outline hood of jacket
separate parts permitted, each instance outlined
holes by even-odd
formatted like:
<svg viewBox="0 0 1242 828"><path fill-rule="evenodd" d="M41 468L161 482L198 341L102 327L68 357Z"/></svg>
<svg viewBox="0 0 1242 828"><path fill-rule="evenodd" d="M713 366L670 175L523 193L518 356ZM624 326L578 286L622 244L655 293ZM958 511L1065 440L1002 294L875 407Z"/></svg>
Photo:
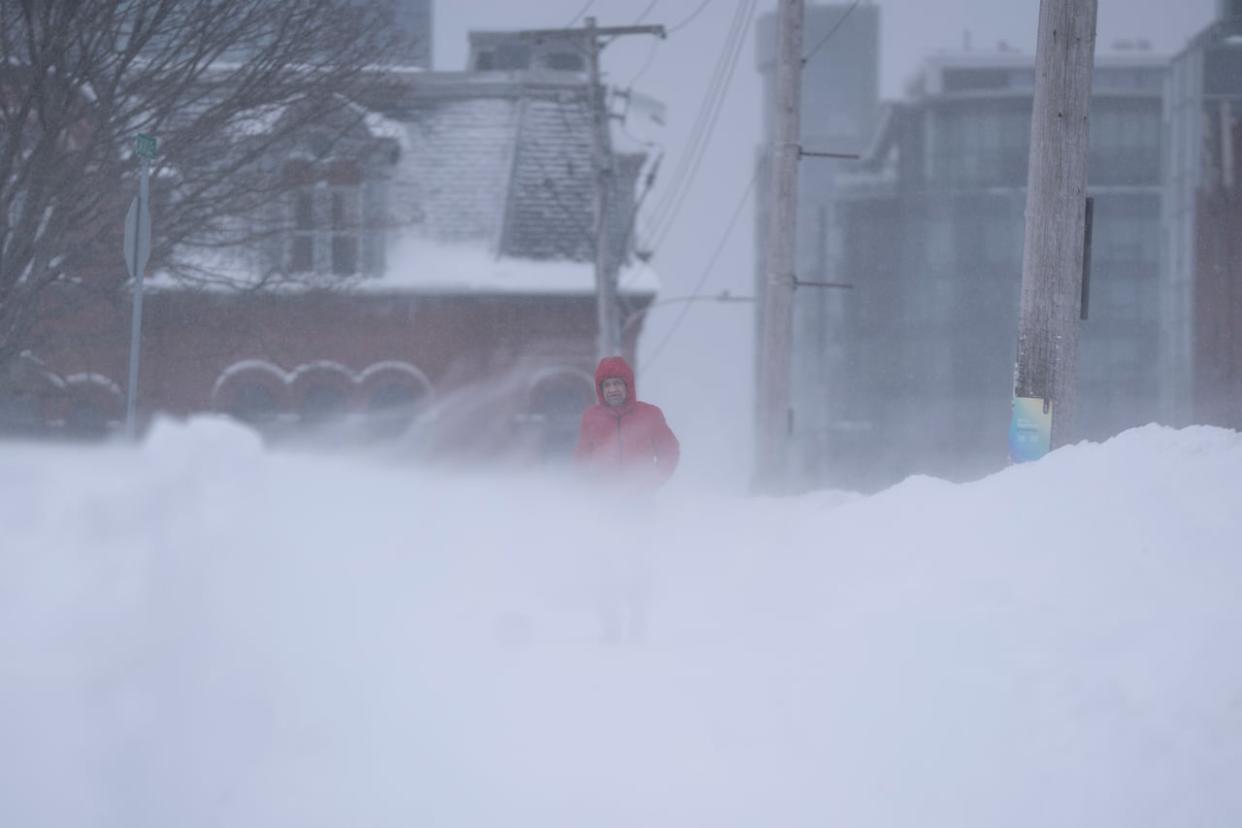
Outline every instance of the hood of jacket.
<svg viewBox="0 0 1242 828"><path fill-rule="evenodd" d="M637 401L637 396L634 373L627 361L621 356L610 356L601 360L595 372L595 387L598 404L606 405L601 385L606 378L620 378L625 382L627 389L627 395L626 406L630 405Z"/></svg>

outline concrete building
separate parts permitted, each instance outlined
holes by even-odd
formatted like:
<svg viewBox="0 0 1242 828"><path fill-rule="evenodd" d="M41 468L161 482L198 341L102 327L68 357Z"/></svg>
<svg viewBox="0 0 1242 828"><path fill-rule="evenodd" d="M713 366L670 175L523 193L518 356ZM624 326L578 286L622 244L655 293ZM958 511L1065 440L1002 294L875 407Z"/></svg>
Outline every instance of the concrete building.
<svg viewBox="0 0 1242 828"><path fill-rule="evenodd" d="M902 101L887 106L862 170L837 179L834 232L840 241L833 275L857 288L834 298L819 345L804 358L820 360L826 373L827 427L822 451L806 460L817 484L869 489L887 485L916 472L961 479L998 469L1005 463L1023 252L1023 223L1034 77L1033 56L1001 51L929 58ZM1162 109L1167 60L1135 47L1097 58L1091 114L1089 189L1096 202L1089 319L1082 323L1079 426L1082 437L1100 439L1159 418L1167 386L1160 358L1174 332L1162 327L1162 304L1169 289L1160 264Z"/></svg>
<svg viewBox="0 0 1242 828"><path fill-rule="evenodd" d="M1197 36L1173 60L1166 105L1166 200L1164 217L1167 263L1172 288L1164 305L1163 327L1172 333L1172 347L1162 354L1167 375L1173 378L1167 403L1171 421L1207 423L1242 429L1242 169L1242 0L1219 0L1217 20Z"/></svg>
<svg viewBox="0 0 1242 828"><path fill-rule="evenodd" d="M801 143L806 151L859 153L868 145L879 114L879 39L880 11L877 5L809 4L805 8L804 53L810 56L803 73ZM799 288L795 296L791 397L794 413L791 470L809 482L814 482L814 463L824 453L829 424L832 366L842 353L827 335L842 300L837 290L811 286ZM838 175L855 162L804 157L800 167L797 242L797 272L800 282L843 281L830 264L839 257L839 239L833 231ZM777 17L772 12L757 20L756 63L764 81L764 139L757 156L756 205L756 296L763 297L769 209L768 147L772 141ZM762 302L757 303L756 331L762 323Z"/></svg>

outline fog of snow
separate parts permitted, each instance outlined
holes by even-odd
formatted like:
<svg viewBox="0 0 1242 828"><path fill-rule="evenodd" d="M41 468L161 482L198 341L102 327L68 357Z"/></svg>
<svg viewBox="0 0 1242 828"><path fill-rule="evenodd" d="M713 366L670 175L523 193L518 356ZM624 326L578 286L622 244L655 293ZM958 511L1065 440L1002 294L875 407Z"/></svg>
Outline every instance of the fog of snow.
<svg viewBox="0 0 1242 828"><path fill-rule="evenodd" d="M847 826L1220 826L1242 824L1242 434L1209 428L1132 430L1102 445L1082 444L967 485L916 477L870 498L832 492L776 500L706 493L683 480L647 499L588 492L568 477L455 475L387 459L266 450L250 432L224 421L161 422L140 448L4 445L0 474L3 579L0 589L0 824L8 826ZM646 640L601 644L596 609L617 569L641 572L652 588Z"/></svg>

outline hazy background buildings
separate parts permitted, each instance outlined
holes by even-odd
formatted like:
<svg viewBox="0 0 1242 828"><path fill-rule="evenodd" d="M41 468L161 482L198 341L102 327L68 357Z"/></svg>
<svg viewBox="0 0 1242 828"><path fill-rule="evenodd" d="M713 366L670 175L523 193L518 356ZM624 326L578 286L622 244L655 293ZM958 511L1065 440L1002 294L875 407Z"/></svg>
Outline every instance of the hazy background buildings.
<svg viewBox="0 0 1242 828"><path fill-rule="evenodd" d="M881 103L872 91L880 60L876 43L887 22L875 5L808 6L803 149L846 153L865 146L861 162L804 158L800 178L800 219L791 416L793 464L807 486L877 489L916 472L961 479L991 472L1004 464L1021 273L1034 56L1003 41L979 48L968 30L957 48L928 55L896 99ZM1178 76L1170 80L1170 54L1157 53L1147 36L1099 40L1092 106L1089 193L1096 201L1088 316L1082 327L1079 434L1098 441L1145 422L1238 424L1242 413L1234 386L1238 222L1233 171L1237 116L1230 103L1242 78L1241 49L1232 49L1238 5L1221 2L1216 22L1177 59ZM755 289L761 292L764 276L765 187L758 188ZM756 47L764 79L770 84L773 14L758 25ZM766 147L760 147L758 167L764 183Z"/></svg>
<svg viewBox="0 0 1242 828"><path fill-rule="evenodd" d="M805 161L800 261L806 279L849 282L854 290L802 290L797 311L795 446L807 483L876 483L914 469L967 474L989 466L1004 449L993 439L1006 424L1013 334L1005 311L1020 260L1020 226L1025 140L1022 111L1029 103L1037 4L1026 0L866 1L808 5L806 143L810 149L863 153L862 162ZM1100 0L1098 52L1110 75L1097 78L1098 119L1093 123L1092 187L1100 189L1092 315L1084 330L1083 376L1094 377L1083 423L1090 437L1154 417L1188 419L1195 370L1227 378L1237 360L1191 360L1208 330L1219 340L1231 330L1226 302L1194 303L1233 283L1222 275L1213 292L1191 290L1197 250L1230 262L1229 238L1200 239L1192 217L1204 207L1229 215L1232 143L1224 139L1237 110L1206 77L1230 78L1231 30L1219 27L1191 41L1237 2L1194 0L1176 6L1155 0ZM662 279L661 300L718 294L753 295L763 216L764 68L770 60L773 0L552 0L531 5L485 0L399 0L398 23L416 38L408 63L454 73L481 67L489 32L575 25L591 14L602 24L661 23L670 27L669 38L619 37L603 51L604 79L630 102L616 101L618 150L666 156L638 225L638 243ZM744 483L749 470L753 397L753 305L703 302L657 305L647 317L638 360L644 395L662 404L687 443L685 474L731 487ZM1211 169L1198 154L1214 133L1221 163ZM1209 167L1220 197L1204 206L1201 190ZM888 453L876 478L858 478L863 465L876 471L876 451ZM1162 98L1155 77L1167 73L1177 94ZM708 104L713 108L702 142L691 142ZM671 173L688 158L694 173L680 179ZM1154 155L1151 130L1157 110L1161 121ZM644 95L662 102L664 110L638 104Z"/></svg>
<svg viewBox="0 0 1242 828"><path fill-rule="evenodd" d="M686 472L723 485L743 485L749 469L753 374L751 305L702 302L692 306L681 321L679 305L657 308L649 316L639 356L645 394L661 403L689 441ZM763 84L753 28L746 41L701 167L674 226L653 258L666 296L686 295L696 286L750 180L763 134ZM932 5L918 0L864 1L854 13L862 19L869 6L879 14L877 67L880 102L903 99L907 83L927 60L941 53L960 53L968 38L975 53L997 52L999 42L1033 59L1038 7L1022 0L949 0ZM610 82L625 87L638 75L633 87L660 98L668 109L667 126L635 133L658 142L667 152L666 165L649 202L657 203L671 182L666 173L685 149L737 3L715 0L694 20L659 45L623 37L604 52L604 68ZM1214 17L1216 0L1195 0L1175 5L1156 0L1100 0L1098 45L1101 53L1109 52L1114 41L1149 39L1151 54L1174 55ZM436 7L436 62L441 69L465 66L468 30L565 25L585 6L583 0L548 0L535 7L484 0L456 0ZM751 294L755 273L753 198L700 288L703 293ZM597 0L589 10L605 25L632 23L649 5L635 0ZM661 0L643 21L675 25L696 9L698 0ZM846 169L841 162L819 162L811 174L834 175ZM850 293L827 290L821 295L826 302L849 302ZM824 49L829 54L843 47L840 31ZM756 7L757 20L776 5L765 0ZM1008 419L1007 399L997 415L1003 425ZM672 331L669 344L650 357ZM808 15L824 14L809 4Z"/></svg>

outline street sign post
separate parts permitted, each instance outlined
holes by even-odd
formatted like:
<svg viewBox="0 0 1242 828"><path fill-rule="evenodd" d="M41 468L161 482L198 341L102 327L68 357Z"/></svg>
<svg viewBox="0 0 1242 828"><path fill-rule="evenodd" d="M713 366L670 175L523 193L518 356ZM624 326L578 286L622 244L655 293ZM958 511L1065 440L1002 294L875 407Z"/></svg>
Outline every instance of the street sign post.
<svg viewBox="0 0 1242 828"><path fill-rule="evenodd" d="M143 133L139 133L136 139L135 153L140 157L149 160L154 158L157 150L157 141L155 137L151 135Z"/></svg>
<svg viewBox="0 0 1242 828"><path fill-rule="evenodd" d="M126 216L124 254L128 272L132 280L143 274L150 255L150 240L151 226L149 210L140 205L139 195L132 199Z"/></svg>
<svg viewBox="0 0 1242 828"><path fill-rule="evenodd" d="M139 193L132 201L126 217L124 244L124 254L128 272L134 286L127 398L126 431L132 439L136 434L135 418L140 352L144 273L150 255L151 237L151 221L149 205L149 172L150 162L157 152L157 142L153 135L139 133L135 143L135 153L141 160L141 169Z"/></svg>

